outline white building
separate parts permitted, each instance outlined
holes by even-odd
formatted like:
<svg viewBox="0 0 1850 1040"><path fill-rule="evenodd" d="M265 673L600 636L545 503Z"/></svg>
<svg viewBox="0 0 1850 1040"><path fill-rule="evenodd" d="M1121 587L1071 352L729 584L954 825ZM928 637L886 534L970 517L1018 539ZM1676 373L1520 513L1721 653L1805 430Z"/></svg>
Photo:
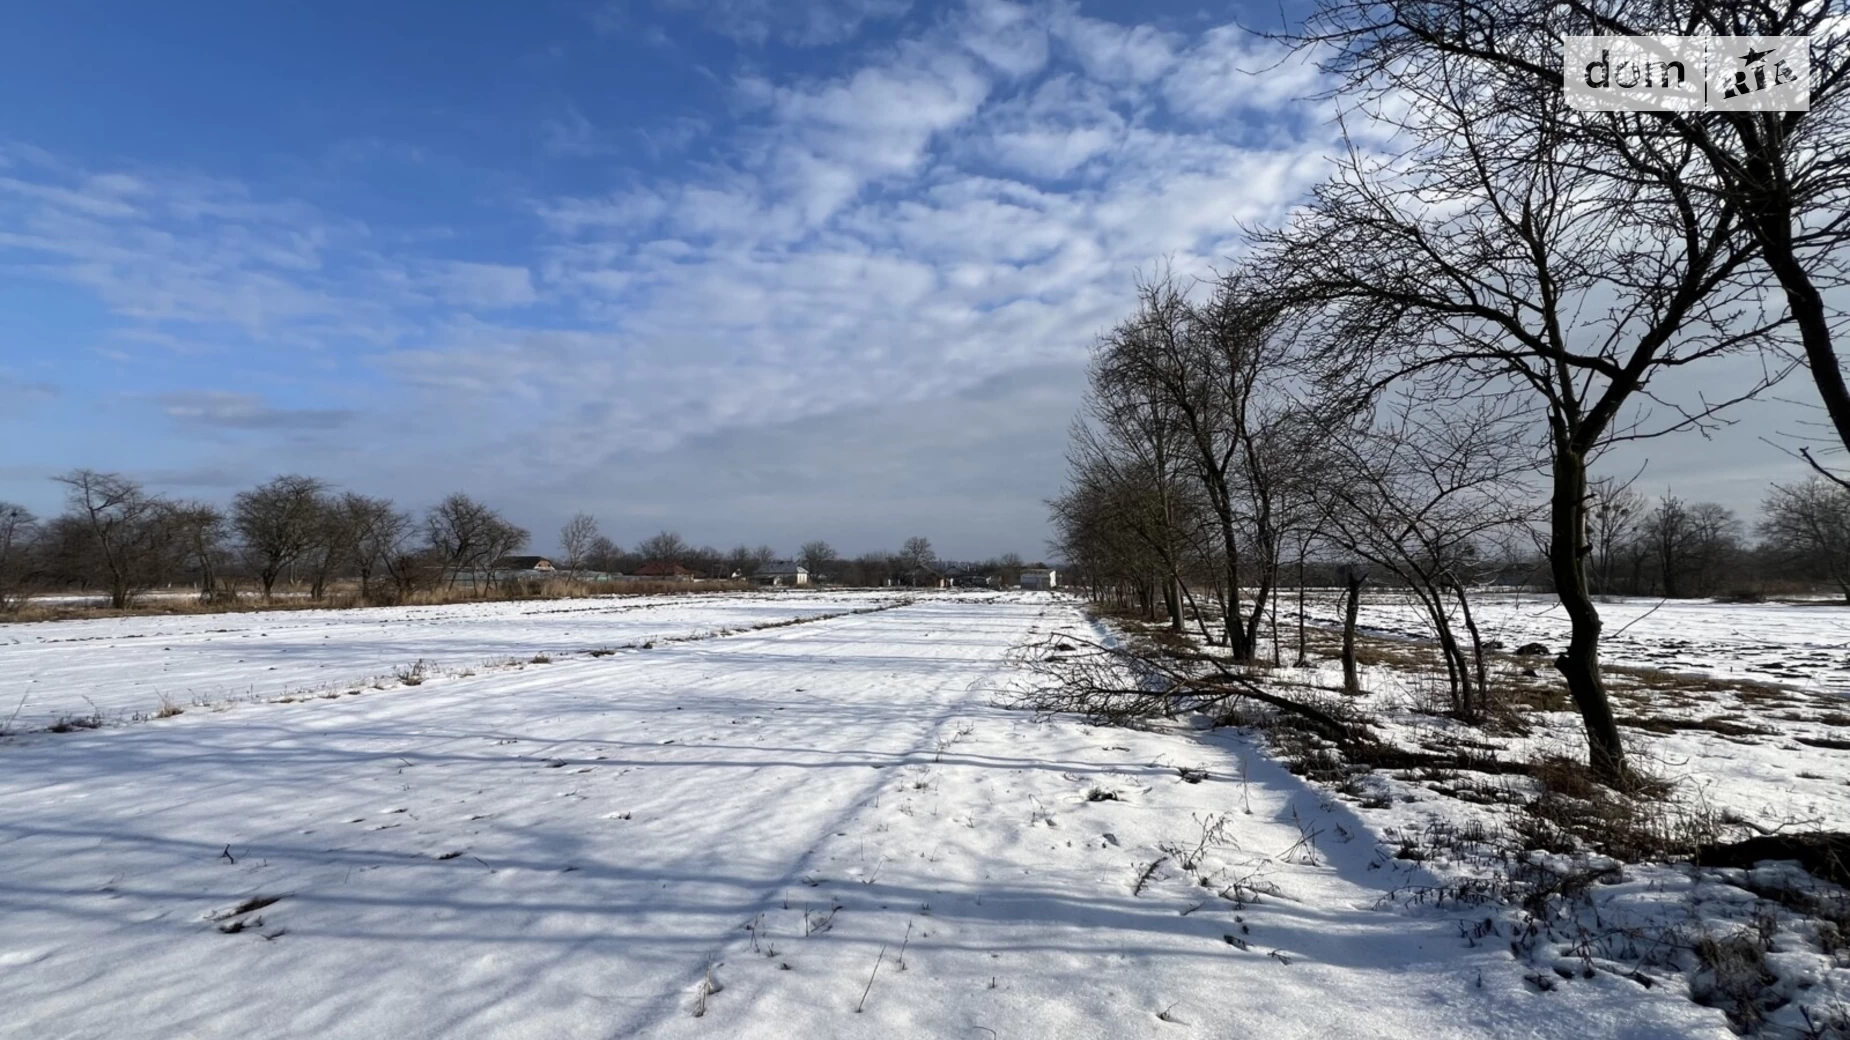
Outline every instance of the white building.
<svg viewBox="0 0 1850 1040"><path fill-rule="evenodd" d="M786 560L778 560L770 563L756 571L754 578L764 584L786 586L807 586L811 580L806 568L794 561Z"/></svg>
<svg viewBox="0 0 1850 1040"><path fill-rule="evenodd" d="M1028 590L1051 590L1057 587L1057 573L1055 569L1043 566L1027 567L1021 571L1019 584L1021 589Z"/></svg>

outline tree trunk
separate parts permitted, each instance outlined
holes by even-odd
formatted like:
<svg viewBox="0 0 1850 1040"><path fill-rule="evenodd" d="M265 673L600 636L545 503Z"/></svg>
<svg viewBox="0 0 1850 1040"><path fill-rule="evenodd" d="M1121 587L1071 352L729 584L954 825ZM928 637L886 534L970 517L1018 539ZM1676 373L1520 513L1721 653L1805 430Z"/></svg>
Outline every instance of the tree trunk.
<svg viewBox="0 0 1850 1040"><path fill-rule="evenodd" d="M1255 592L1252 609L1246 620L1244 637L1246 650L1246 659L1250 661L1257 651L1257 639L1272 591L1273 583L1270 568L1262 568L1259 585Z"/></svg>
<svg viewBox="0 0 1850 1040"><path fill-rule="evenodd" d="M1185 603L1194 615L1204 645L1211 645L1212 639L1207 629L1202 612L1193 595L1185 583L1181 583L1180 588Z"/></svg>
<svg viewBox="0 0 1850 1040"><path fill-rule="evenodd" d="M1434 611L1435 625L1441 654L1446 664L1450 684L1451 704L1454 715L1462 720L1471 721L1476 718L1476 701L1471 680L1468 664L1448 619L1443 619L1443 604L1439 603L1439 609Z"/></svg>
<svg viewBox="0 0 1850 1040"><path fill-rule="evenodd" d="M1295 666L1300 668L1308 665L1307 652L1305 564L1304 556L1301 552L1297 567L1298 573L1298 653Z"/></svg>
<svg viewBox="0 0 1850 1040"><path fill-rule="evenodd" d="M1850 392L1833 346L1830 319L1822 295L1794 249L1792 238L1792 201L1782 193L1752 207L1750 224L1762 249L1763 259L1783 290L1793 322L1798 328L1807 363L1831 424L1844 448L1850 449ZM1817 472L1843 487L1850 488L1850 480L1827 471L1807 454L1807 460ZM1765 184L1771 171L1761 166L1756 172Z"/></svg>
<svg viewBox="0 0 1850 1040"><path fill-rule="evenodd" d="M1350 574L1346 581L1346 598L1342 638L1343 688L1346 694L1357 695L1361 694L1355 648L1355 640L1359 609L1359 595L1365 581L1361 576Z"/></svg>
<svg viewBox="0 0 1850 1040"><path fill-rule="evenodd" d="M1270 623L1273 648L1272 653L1272 667L1277 668L1281 666L1281 657L1278 618L1278 607L1279 591L1275 584L1270 599Z"/></svg>
<svg viewBox="0 0 1850 1040"><path fill-rule="evenodd" d="M1472 659L1478 703L1475 707L1480 714L1489 695L1488 680L1488 670L1481 635L1470 607L1467 594L1462 585L1454 584L1453 591L1459 603L1464 623L1471 640Z"/></svg>
<svg viewBox="0 0 1850 1040"><path fill-rule="evenodd" d="M201 602L214 602L218 600L216 576L212 566L209 553L201 549L196 554L200 567L201 576L200 595Z"/></svg>
<svg viewBox="0 0 1850 1040"><path fill-rule="evenodd" d="M1253 651L1252 643L1246 636L1243 626L1240 593L1239 558L1233 521L1229 514L1224 513L1220 516L1225 555L1226 582L1228 591L1224 614L1224 626L1227 643L1234 660L1243 662L1250 661Z"/></svg>
<svg viewBox="0 0 1850 1040"><path fill-rule="evenodd" d="M1589 594L1586 570L1586 458L1559 427L1556 429L1549 562L1557 594L1570 619L1571 633L1568 649L1554 661L1582 718L1589 744L1589 763L1596 776L1610 784L1622 783L1626 772L1623 746L1600 673L1598 647L1603 622Z"/></svg>
<svg viewBox="0 0 1850 1040"><path fill-rule="evenodd" d="M1165 581L1164 592L1165 605L1169 615L1169 631L1179 635L1185 631L1180 590L1180 579L1172 573Z"/></svg>

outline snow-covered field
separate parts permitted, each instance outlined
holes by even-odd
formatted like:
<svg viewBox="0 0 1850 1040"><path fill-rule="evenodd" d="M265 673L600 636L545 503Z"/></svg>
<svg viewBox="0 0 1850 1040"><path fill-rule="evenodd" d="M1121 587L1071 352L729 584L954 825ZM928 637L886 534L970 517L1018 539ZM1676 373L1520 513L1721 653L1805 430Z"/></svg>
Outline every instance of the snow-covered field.
<svg viewBox="0 0 1850 1040"><path fill-rule="evenodd" d="M1041 594L929 594L906 606L785 627L427 680L348 696L250 704L80 732L35 732L0 741L0 1035L26 1037L1062 1037L1727 1037L1723 1017L1677 992L1603 974L1541 993L1503 943L1471 937L1484 909L1438 909L1384 896L1430 880L1421 865L1393 858L1358 812L1289 774L1238 734L1095 729L999 707L996 694L1022 683L1006 651L1025 640L1088 627L1072 602ZM607 615L577 603L564 615L435 610L404 636L331 617L219 618L218 625L305 625L287 635L211 633L212 619L150 619L147 638L130 641L115 620L61 626L62 639L8 645L0 670L30 660L48 700L105 686L81 662L101 650L114 669L198 666L217 688L318 681L431 656L457 661L624 644L642 636L790 616L802 597L697 599ZM818 614L844 606L817 596Z"/></svg>
<svg viewBox="0 0 1850 1040"><path fill-rule="evenodd" d="M1604 624L1601 655L1606 662L1731 679L1747 679L1814 689L1850 692L1850 606L1841 603L1789 604L1738 604L1617 597L1598 605ZM1472 600L1484 638L1502 641L1510 650L1530 642L1542 642L1553 654L1565 647L1570 625L1558 602L1546 594L1483 593ZM1413 601L1384 591L1365 595L1358 624L1375 631L1404 635L1423 635L1428 629ZM1334 598L1319 595L1312 615L1324 624L1339 623ZM1294 608L1287 595L1280 617Z"/></svg>
<svg viewBox="0 0 1850 1040"><path fill-rule="evenodd" d="M794 591L780 592L495 602L443 606L155 616L0 625L0 731L16 709L15 729L45 728L61 718L100 715L105 720L158 712L165 702L183 708L365 686L419 666L426 675L509 666L543 655L566 655L666 639L687 638L875 606L899 599L887 594Z"/></svg>

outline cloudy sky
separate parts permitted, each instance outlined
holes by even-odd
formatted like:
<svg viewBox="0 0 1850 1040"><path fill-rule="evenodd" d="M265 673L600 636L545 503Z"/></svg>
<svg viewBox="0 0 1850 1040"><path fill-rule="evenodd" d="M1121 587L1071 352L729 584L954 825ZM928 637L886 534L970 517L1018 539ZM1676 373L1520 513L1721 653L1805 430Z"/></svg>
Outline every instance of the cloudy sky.
<svg viewBox="0 0 1850 1040"><path fill-rule="evenodd" d="M785 551L814 536L856 553L924 534L951 557L1044 551L1044 499L1057 491L1089 342L1127 307L1133 275L1163 259L1200 272L1240 250L1240 226L1275 218L1323 173L1333 129L1310 74L1238 28L1277 26L1281 9L1150 2L932 5L906 0L650 0L483 5L428 2L209 5L20 5L0 38L0 497L55 512L53 474L78 465L132 473L171 494L215 500L278 472L299 471L415 506L466 488L534 529L542 550L565 515L583 509L626 544L667 526L700 543L768 542ZM1761 437L1786 424L1793 405L1767 404L1715 438L1653 443L1626 458L1647 486L1751 509L1768 480L1797 470Z"/></svg>

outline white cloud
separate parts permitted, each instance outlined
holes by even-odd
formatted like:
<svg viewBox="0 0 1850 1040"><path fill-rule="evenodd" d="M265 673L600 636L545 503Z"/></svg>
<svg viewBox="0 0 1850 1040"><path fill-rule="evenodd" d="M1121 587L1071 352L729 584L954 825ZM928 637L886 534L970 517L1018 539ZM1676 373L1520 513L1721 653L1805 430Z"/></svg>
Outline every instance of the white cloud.
<svg viewBox="0 0 1850 1040"><path fill-rule="evenodd" d="M1164 78L1245 45L1233 34L1210 35L1199 55L1175 35L1099 23L1060 9L983 2L828 79L742 78L747 121L731 161L689 180L631 184L610 195L549 200L541 208L558 240L547 252L546 278L613 323L608 332L570 336L499 328L474 342L393 361L446 395L508 390L547 403L559 444L582 441L580 422L625 442L662 448L717 431L763 421L769 401L783 417L942 397L1028 365L1076 363L1098 331L1126 306L1133 272L1168 255L1182 272L1203 272L1240 248L1240 222L1276 217L1321 173L1325 140L1310 138L1298 119L1261 146L1244 127L1163 120ZM609 407L591 407L601 388L645 387Z"/></svg>
<svg viewBox="0 0 1850 1040"><path fill-rule="evenodd" d="M1219 120L1236 111L1276 112L1288 104L1305 100L1317 90L1318 72L1306 58L1256 38L1238 27L1224 26L1210 30L1179 56L1176 64L1162 80L1165 98L1181 113L1197 120Z"/></svg>
<svg viewBox="0 0 1850 1040"><path fill-rule="evenodd" d="M910 0L657 0L657 6L665 10L696 14L708 30L742 43L761 45L773 39L788 45L804 47L838 44L855 38L868 23L899 18L911 8ZM609 32L619 23L612 17L604 22Z"/></svg>
<svg viewBox="0 0 1850 1040"><path fill-rule="evenodd" d="M0 182L0 264L20 274L52 278L92 290L114 313L147 325L229 326L260 339L312 344L340 335L381 341L404 329L390 301L353 286L391 285L395 273L372 252L365 225L328 217L297 201L255 201L243 184L176 173L93 174L65 163L37 163L28 171L35 179Z"/></svg>
<svg viewBox="0 0 1850 1040"><path fill-rule="evenodd" d="M1184 45L1184 37L1146 25L1128 26L1065 12L1055 20L1054 34L1073 54L1087 77L1105 84L1136 85L1152 83L1163 76L1177 62L1177 52Z"/></svg>
<svg viewBox="0 0 1850 1040"><path fill-rule="evenodd" d="M447 302L467 307L494 309L521 307L535 302L538 298L529 269L522 266L469 262L450 262L431 274L427 280L440 298Z"/></svg>
<svg viewBox="0 0 1850 1040"><path fill-rule="evenodd" d="M1058 179L1070 174L1090 160L1113 149L1124 139L1127 122L1114 107L1114 99L1107 90L1069 73L1049 78L1033 91L997 106L989 115L989 130L975 144L988 146L990 156L1010 171L1036 179Z"/></svg>
<svg viewBox="0 0 1850 1040"><path fill-rule="evenodd" d="M556 157L586 157L609 154L618 150L576 107L568 106L559 116L545 120L541 125L541 147L545 154Z"/></svg>
<svg viewBox="0 0 1850 1040"><path fill-rule="evenodd" d="M193 427L319 432L316 458L290 464L329 474L346 465L414 487L466 481L491 492L538 474L579 484L611 452L690 452L689 445L733 443L773 421L801 424L812 448L833 416L853 413L852 429L872 432L901 406L951 409L962 425L1011 403L970 396L1028 369L1074 373L1094 336L1128 306L1132 273L1168 255L1183 273L1201 272L1240 248L1240 223L1277 215L1319 174L1325 145L1313 120L1277 118L1278 130L1255 143L1252 125L1279 115L1242 101L1251 119L1225 120L1230 63L1251 55L1235 35L1200 40L1082 17L1069 7L982 2L857 55L835 76L743 76L725 138L705 124L645 128L649 134L713 134L706 164L670 178L620 170L600 190L527 200L534 236L517 255L429 256L440 244L387 235L298 203L265 199L242 187L147 171L47 170L15 156L6 177L47 191L0 190L0 262L86 286L152 338L232 325L258 342L323 345L361 338L373 345L361 384L376 385L391 405L361 436L331 408L277 409L237 388L161 399L169 414ZM892 458L941 457L922 445L948 427L891 419ZM570 109L550 138L554 154L583 154L603 139ZM1006 479L1011 460L973 454L944 462L973 482ZM1039 396L1034 421L1065 425L1061 406ZM395 452L379 458L380 423L390 424ZM1198 66L1216 87L1177 78Z"/></svg>
<svg viewBox="0 0 1850 1040"><path fill-rule="evenodd" d="M158 401L168 415L182 423L201 426L250 430L324 430L344 425L353 418L353 412L343 409L293 409L271 407L260 395L222 391L181 391L160 395Z"/></svg>

